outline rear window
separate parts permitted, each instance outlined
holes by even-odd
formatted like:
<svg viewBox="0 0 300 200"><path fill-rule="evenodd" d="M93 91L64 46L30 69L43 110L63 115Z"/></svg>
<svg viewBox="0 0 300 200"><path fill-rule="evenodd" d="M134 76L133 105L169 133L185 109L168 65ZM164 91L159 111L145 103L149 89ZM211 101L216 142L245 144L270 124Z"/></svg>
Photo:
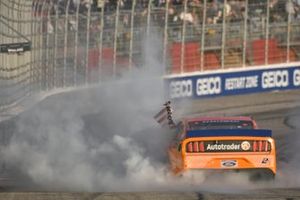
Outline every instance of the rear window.
<svg viewBox="0 0 300 200"><path fill-rule="evenodd" d="M240 120L207 120L205 121L198 121L188 122L189 128L187 129L192 130L198 130L217 129L254 129L252 121Z"/></svg>

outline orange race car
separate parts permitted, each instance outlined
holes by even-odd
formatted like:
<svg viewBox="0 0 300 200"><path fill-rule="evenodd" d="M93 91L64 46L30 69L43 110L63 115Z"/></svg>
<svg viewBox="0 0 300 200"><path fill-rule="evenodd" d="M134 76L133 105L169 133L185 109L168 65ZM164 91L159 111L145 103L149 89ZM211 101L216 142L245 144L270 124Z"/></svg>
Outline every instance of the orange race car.
<svg viewBox="0 0 300 200"><path fill-rule="evenodd" d="M188 170L211 170L215 171L222 170L245 171L250 172L250 180L259 180L263 179L270 180L274 178L276 173L276 163L275 144L271 130L258 129L255 121L249 117L195 117L191 118L183 118L175 127L176 136L172 142L168 150L169 157L172 171L176 174L181 174Z"/></svg>

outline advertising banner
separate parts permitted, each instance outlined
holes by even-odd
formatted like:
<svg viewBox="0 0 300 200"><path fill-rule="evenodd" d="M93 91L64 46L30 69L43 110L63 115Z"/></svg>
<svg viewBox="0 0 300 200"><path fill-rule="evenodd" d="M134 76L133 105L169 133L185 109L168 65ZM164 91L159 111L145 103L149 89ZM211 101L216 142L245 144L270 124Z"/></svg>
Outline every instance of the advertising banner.
<svg viewBox="0 0 300 200"><path fill-rule="evenodd" d="M166 84L169 98L172 99L195 98L199 98L219 96L233 95L246 94L279 90L296 89L300 89L300 66L295 67L289 67L260 69L248 71L229 72L206 74L189 76L166 78Z"/></svg>

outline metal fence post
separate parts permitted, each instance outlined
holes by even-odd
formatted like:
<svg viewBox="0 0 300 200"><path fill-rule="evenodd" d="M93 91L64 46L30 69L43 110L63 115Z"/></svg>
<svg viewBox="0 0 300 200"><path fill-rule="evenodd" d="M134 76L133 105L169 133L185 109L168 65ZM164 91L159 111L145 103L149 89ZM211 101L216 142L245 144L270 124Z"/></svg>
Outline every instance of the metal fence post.
<svg viewBox="0 0 300 200"><path fill-rule="evenodd" d="M165 18L164 35L163 52L163 66L165 67L165 71L167 71L166 60L167 60L167 56L168 42L168 27L169 13L168 15L170 1L167 0L165 6Z"/></svg>
<svg viewBox="0 0 300 200"><path fill-rule="evenodd" d="M48 90L49 90L49 83L50 78L49 73L50 69L48 68L52 65L49 65L49 46L50 42L49 41L49 37L51 33L49 33L48 29L49 29L48 25L50 25L47 23L51 23L50 16L51 9L50 5L48 5L47 14L47 22L46 39L46 53L45 51L46 57L46 63L47 65L45 69L45 76L46 74L45 81L46 81L45 85L45 89Z"/></svg>
<svg viewBox="0 0 300 200"><path fill-rule="evenodd" d="M31 50L30 57L30 64L29 71L30 69L29 76L29 82L30 86L29 91L29 95L32 95L33 93L33 62L34 58L33 54L34 50L33 53ZM33 20L34 16L35 3L33 2L31 14L30 32L30 39L32 42L32 46L34 46L34 39L33 41L34 37L33 35L35 22L34 18ZM0 8L1 6L1 0L0 2Z"/></svg>
<svg viewBox="0 0 300 200"><path fill-rule="evenodd" d="M54 7L55 9L55 27L54 44L54 62L53 71L53 75L52 80L53 78L53 85L55 89L57 86L57 58L58 42L58 18L59 20L58 11L58 6L56 3Z"/></svg>
<svg viewBox="0 0 300 200"><path fill-rule="evenodd" d="M133 51L133 38L134 34L133 36L134 26L134 18L135 10L136 0L133 0L132 2L131 15L130 36L130 40L129 55L129 70L133 69L132 68Z"/></svg>
<svg viewBox="0 0 300 200"><path fill-rule="evenodd" d="M21 3L21 0L18 0L18 8L16 9L21 10L22 10L23 7ZM21 26L22 28L22 23L18 23L18 25L17 23L18 27L17 29L20 33L22 30ZM18 12L18 17L17 17L20 22L22 19L21 12Z"/></svg>
<svg viewBox="0 0 300 200"><path fill-rule="evenodd" d="M224 69L225 59L225 52L226 36L226 13L227 9L226 11L227 0L224 0L223 5L223 13L222 28L222 42L221 57L221 68Z"/></svg>
<svg viewBox="0 0 300 200"><path fill-rule="evenodd" d="M287 48L286 52L287 50L286 55L287 53L286 62L289 63L290 61L290 43L291 27L291 17L292 17L290 12L288 12L288 16L287 29Z"/></svg>
<svg viewBox="0 0 300 200"><path fill-rule="evenodd" d="M204 56L205 40L205 36L206 22L207 6L207 0L204 0L203 5L203 14L202 19L203 17L202 21L201 36L201 55L200 59L201 59L200 63L201 67L200 65L200 71L204 71Z"/></svg>
<svg viewBox="0 0 300 200"><path fill-rule="evenodd" d="M243 67L246 67L246 58L247 42L247 37L248 21L248 6L249 6L248 2L249 4L248 0L245 0L245 8L244 23L244 27L243 42L243 55L242 60L243 58L242 63Z"/></svg>
<svg viewBox="0 0 300 200"><path fill-rule="evenodd" d="M15 1L15 10L22 10L22 3L21 5L20 0L18 0L18 2ZM22 78L22 77L18 75L22 73L22 69L20 68L19 67L17 71L16 69L16 76L19 76L19 78L17 78L16 82L19 82ZM15 24L15 22L13 22L13 29L14 27L16 31L17 30L20 34L22 32L20 28L20 22L19 24ZM16 13L13 12L12 17L13 17L12 19L16 17L19 21L21 20L20 15L21 15L20 12ZM16 60L17 66L19 66L21 65L20 59L18 59ZM15 42L15 39L18 40L15 38L13 38L12 42ZM26 96L26 91L25 94ZM14 6L13 7L14 9Z"/></svg>
<svg viewBox="0 0 300 200"><path fill-rule="evenodd" d="M11 2L12 9L8 9L7 11L8 15L7 16L12 19L13 19L13 14L15 1L14 0L12 1ZM8 32L7 30L8 35L13 35L13 33L12 29L8 28ZM8 22L8 26L13 27L13 22L9 20ZM15 38L12 38L12 43L14 39Z"/></svg>
<svg viewBox="0 0 300 200"><path fill-rule="evenodd" d="M32 46L33 46L31 58L33 62L34 61L31 66L32 72L31 70L32 88L32 92L36 90L36 72L37 64L36 60L37 54L37 31L38 27L37 22L38 24L37 10L37 6L39 2L39 0L37 0L34 8L33 15L33 23L31 33L32 31Z"/></svg>
<svg viewBox="0 0 300 200"><path fill-rule="evenodd" d="M115 79L116 73L116 66L117 62L116 64L117 54L117 48L118 32L119 22L120 6L120 0L118 0L117 5L116 13L115 24L114 42L113 55L113 76Z"/></svg>
<svg viewBox="0 0 300 200"><path fill-rule="evenodd" d="M86 59L85 66L86 64L85 69L85 85L89 84L88 83L89 75L89 50L90 34L90 26L91 10L91 4L88 8L87 16L85 17L87 17L86 24L87 22L86 32L87 36L86 34Z"/></svg>
<svg viewBox="0 0 300 200"><path fill-rule="evenodd" d="M75 26L75 40L74 49L75 47L74 52L74 58L73 75L73 86L76 86L77 84L77 73L78 65L77 67L78 61L78 41L79 35L78 37L79 29L78 31L79 27L79 10L80 6L78 2L76 9L75 18L76 21Z"/></svg>
<svg viewBox="0 0 300 200"><path fill-rule="evenodd" d="M45 1L43 1L41 11L41 15L39 23L39 59L39 70L38 68L39 74L39 90L44 90L44 84L43 86L45 79L45 72L46 66L44 66L44 58L43 60L44 54L44 36L45 32L44 28L45 18L44 14L45 12L45 7L47 7L47 2Z"/></svg>
<svg viewBox="0 0 300 200"><path fill-rule="evenodd" d="M187 1L189 0L184 0L184 15L182 20L183 20L182 32L181 49L181 56L180 69L181 73L184 73L185 57L185 40L186 28L186 24L185 15L187 12Z"/></svg>
<svg viewBox="0 0 300 200"><path fill-rule="evenodd" d="M98 67L98 79L99 83L101 81L101 77L103 61L103 39L104 23L104 18L105 14L104 16L105 10L105 2L104 0L103 6L101 10L101 19L99 20L101 20L100 24L101 22L100 28L101 28L100 32L99 45L99 57L98 62L99 60Z"/></svg>
<svg viewBox="0 0 300 200"><path fill-rule="evenodd" d="M0 66L4 66L4 59L0 59ZM4 42L4 37L0 37L0 44L3 44ZM1 5L4 3L1 1L0 2L0 10L1 12L1 8L5 6ZM2 18L2 12L0 15L0 23L3 19L2 20L3 16ZM1 100L3 99L0 99L0 105L2 105L2 104ZM1 107L0 109L1 111Z"/></svg>
<svg viewBox="0 0 300 200"><path fill-rule="evenodd" d="M150 32L151 17L152 4L153 0L149 0L148 4L147 13L147 20L146 33L147 37L149 36Z"/></svg>
<svg viewBox="0 0 300 200"><path fill-rule="evenodd" d="M0 98L0 111L2 111L2 108L4 104L4 102L2 98ZM4 66L4 60L5 59L0 59L0 66ZM0 44L3 44L4 42L4 37L0 37ZM3 2L1 0L0 3L0 11L2 11L1 8L5 7L3 6ZM1 21L3 20L2 13L0 15L0 22L3 23ZM2 58L1 55L0 56Z"/></svg>
<svg viewBox="0 0 300 200"><path fill-rule="evenodd" d="M64 58L63 75L63 87L67 86L66 85L66 82L67 60L68 42L68 23L69 11L70 1L72 0L67 0L67 4L65 10L65 16L64 37Z"/></svg>
<svg viewBox="0 0 300 200"><path fill-rule="evenodd" d="M270 9L270 0L267 0L267 9L266 24L266 32L265 41L266 39L265 44L265 65L268 65L269 49L269 25Z"/></svg>
<svg viewBox="0 0 300 200"><path fill-rule="evenodd" d="M12 3L12 7L11 11L9 8L8 12L11 13L7 16L10 16L11 19L14 19L14 13L15 13L14 11L18 9L17 7L18 5L15 0L13 0ZM11 21L10 27L16 28L15 26L15 22L13 21ZM14 35L14 31L11 29L9 29L9 33L10 31L9 35ZM12 41L14 44L15 40L15 37L12 37L11 43Z"/></svg>

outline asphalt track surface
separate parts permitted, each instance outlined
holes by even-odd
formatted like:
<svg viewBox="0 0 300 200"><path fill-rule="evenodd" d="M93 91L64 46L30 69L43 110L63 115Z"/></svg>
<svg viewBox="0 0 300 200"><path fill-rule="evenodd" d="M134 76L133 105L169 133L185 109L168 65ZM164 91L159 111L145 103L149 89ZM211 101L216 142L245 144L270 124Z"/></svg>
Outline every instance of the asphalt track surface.
<svg viewBox="0 0 300 200"><path fill-rule="evenodd" d="M183 107L182 113L190 115L200 114L204 116L225 115L250 115L254 117L258 123L259 127L272 129L274 137L276 140L278 159L282 165L289 162L289 154L287 146L297 132L298 119L300 119L300 91L286 91L288 92L258 94L210 99L186 103L177 103L176 106L179 110ZM158 192L116 193L106 193L66 192L46 192L33 190L29 191L14 187L2 187L0 194L0 199L9 199L13 200L26 199L37 199L41 200L48 199L61 199L65 200L74 199L89 199L93 200L100 199L114 200L135 199L145 199L154 200L162 199L166 200L181 199L199 199L197 200L208 199L214 200L221 199L277 199L285 199L287 200L300 199L300 188L272 188L244 191L240 193L223 193L200 191L202 192ZM279 164L277 168L284 167ZM40 104L36 106L42 106Z"/></svg>

